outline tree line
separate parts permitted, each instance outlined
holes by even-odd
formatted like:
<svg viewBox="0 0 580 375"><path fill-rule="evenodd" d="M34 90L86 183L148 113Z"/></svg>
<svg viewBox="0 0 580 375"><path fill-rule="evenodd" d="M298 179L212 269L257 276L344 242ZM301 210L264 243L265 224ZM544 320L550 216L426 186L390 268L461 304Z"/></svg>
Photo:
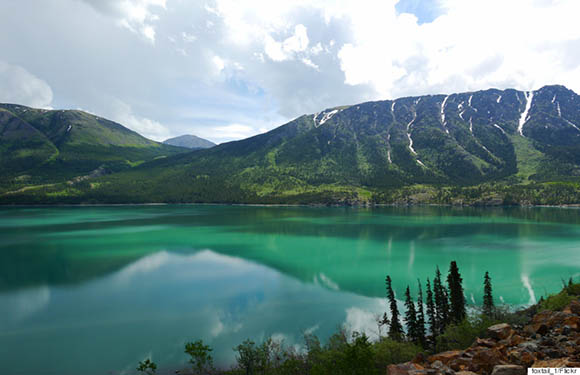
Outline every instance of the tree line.
<svg viewBox="0 0 580 375"><path fill-rule="evenodd" d="M460 273L456 261L451 261L445 286L438 266L432 283L427 277L426 286L426 297L424 301L421 281L418 279L418 289L416 302L412 298L409 285L405 292L405 313L403 319L406 326L406 333L401 322L395 294L392 287L392 280L388 274L385 280L387 298L390 311L390 319L385 311L379 325L388 326L388 337L397 341L409 341L426 349L435 347L437 337L444 334L447 327L453 324L459 324L467 318L466 302ZM491 278L486 271L484 278L484 290L482 310L483 315L489 318L494 318L495 309L492 292Z"/></svg>
<svg viewBox="0 0 580 375"><path fill-rule="evenodd" d="M409 361L419 353L441 351L470 346L476 337L481 337L489 325L499 323L495 320L500 312L494 307L491 279L487 271L484 277L484 290L482 314L485 319L470 319L467 313L461 275L455 261L450 264L448 275L444 281L437 266L433 280L427 279L425 289L419 280L416 299L412 298L409 285L404 292L405 312L400 314L390 275L386 277L386 292L390 314L384 313L379 321L380 326L388 326L388 337L381 336L380 331L378 340L373 342L363 333L353 332L350 338L344 329L332 335L324 345L314 334L304 334L305 347L302 351L267 337L261 344L248 339L234 348L237 363L231 370L215 369L212 355L213 349L201 340L185 343L184 351L189 357L190 372L194 374L233 375L376 375L384 373L384 368L389 364ZM136 370L143 374L152 375L157 373L157 365L149 358L141 362Z"/></svg>

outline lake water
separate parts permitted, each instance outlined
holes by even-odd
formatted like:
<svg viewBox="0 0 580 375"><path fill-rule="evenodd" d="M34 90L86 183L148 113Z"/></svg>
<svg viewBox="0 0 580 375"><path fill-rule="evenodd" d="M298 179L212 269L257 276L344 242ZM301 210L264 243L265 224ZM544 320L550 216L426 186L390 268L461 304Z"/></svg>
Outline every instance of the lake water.
<svg viewBox="0 0 580 375"><path fill-rule="evenodd" d="M184 342L202 339L213 347L217 364L228 365L235 359L232 348L248 337L258 341L270 335L290 345L301 345L303 332L313 332L323 340L342 326L350 330L364 330L372 337L377 335L375 316L385 311L384 278L390 274L399 297L408 283L415 292L417 279L432 277L437 264L445 276L450 260L456 260L462 273L467 302L481 304L484 271L491 273L496 302L524 306L561 287L561 280L580 276L580 211L575 209L541 208L498 208L492 209L425 207L375 209L180 205L176 206L69 207L47 208L0 208L0 361L3 374L114 374L133 373L138 361L150 356L160 367L160 375L185 366Z"/></svg>

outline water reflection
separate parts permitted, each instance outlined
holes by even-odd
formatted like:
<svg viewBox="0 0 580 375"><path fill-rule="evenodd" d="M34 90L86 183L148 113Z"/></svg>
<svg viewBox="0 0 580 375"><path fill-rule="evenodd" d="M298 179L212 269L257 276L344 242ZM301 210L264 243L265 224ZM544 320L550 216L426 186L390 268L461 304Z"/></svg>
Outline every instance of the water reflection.
<svg viewBox="0 0 580 375"><path fill-rule="evenodd" d="M268 336L284 340L287 345L300 345L302 332L315 332L324 339L343 323L347 329L368 329L372 335L373 315L384 311L384 303L379 300L336 291L331 281L325 281L332 289L310 283L305 284L257 264L204 249L189 256L163 251L145 257L102 279L72 287L53 287L0 294L0 304L10 318L0 323L0 360L10 373L35 374L76 374L80 371L86 374L120 373L133 368L138 361L149 355L164 368L174 370L186 365L182 348L186 341L202 338L214 347L218 363L231 364L234 358L233 347L249 337L259 341ZM35 360L25 360L33 352Z"/></svg>

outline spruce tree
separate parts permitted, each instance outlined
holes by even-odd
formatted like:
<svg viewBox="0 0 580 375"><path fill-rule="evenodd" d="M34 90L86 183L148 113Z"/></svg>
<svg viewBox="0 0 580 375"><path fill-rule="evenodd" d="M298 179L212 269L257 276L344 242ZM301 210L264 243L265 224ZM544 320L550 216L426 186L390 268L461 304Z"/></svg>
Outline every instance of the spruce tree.
<svg viewBox="0 0 580 375"><path fill-rule="evenodd" d="M433 295L429 278L427 278L426 291L427 295L426 300L426 305L428 321L430 329L431 334L434 338L439 331L438 324L436 307L435 306L433 298Z"/></svg>
<svg viewBox="0 0 580 375"><path fill-rule="evenodd" d="M435 306L437 314L437 318L438 326L437 324L438 332L435 334L442 334L449 323L449 304L447 292L441 281L441 274L439 269L437 266L436 271L436 275L433 282L433 290L435 302Z"/></svg>
<svg viewBox="0 0 580 375"><path fill-rule="evenodd" d="M450 321L456 323L460 323L466 316L466 303L462 283L462 279L455 261L451 261L449 271L447 278L447 282L450 300Z"/></svg>
<svg viewBox="0 0 580 375"><path fill-rule="evenodd" d="M418 334L417 319L415 306L410 294L410 289L408 285L405 293L405 305L406 309L404 321L405 321L407 329L407 336L409 340L414 343L419 343Z"/></svg>
<svg viewBox="0 0 580 375"><path fill-rule="evenodd" d="M388 335L391 339L396 340L402 340L403 336L403 329L401 324L399 320L399 314L397 305L394 293L392 287L391 280L390 276L386 276L386 283L387 297L389 302L391 313L391 318L390 322Z"/></svg>
<svg viewBox="0 0 580 375"><path fill-rule="evenodd" d="M491 279L487 270L484 277L484 285L483 308L483 314L489 317L492 317L494 313L494 309L495 309L493 300L492 291Z"/></svg>
<svg viewBox="0 0 580 375"><path fill-rule="evenodd" d="M417 309L417 335L420 345L425 348L426 340L425 317L424 313L423 298L422 289L420 280L416 280L418 281L418 286Z"/></svg>

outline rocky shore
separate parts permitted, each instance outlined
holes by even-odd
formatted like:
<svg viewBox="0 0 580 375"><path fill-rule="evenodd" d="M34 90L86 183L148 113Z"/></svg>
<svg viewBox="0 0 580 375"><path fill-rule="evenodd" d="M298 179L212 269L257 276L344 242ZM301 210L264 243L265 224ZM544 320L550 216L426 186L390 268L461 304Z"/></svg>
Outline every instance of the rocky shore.
<svg viewBox="0 0 580 375"><path fill-rule="evenodd" d="M574 300L562 311L553 311L547 310L538 312L533 315L526 325L518 326L512 326L506 323L496 324L487 329L486 337L477 339L470 347L464 350L456 350L439 353L430 356L420 355L409 362L387 366L387 375L525 375L528 368L563 367L573 367L580 368L580 300Z"/></svg>

